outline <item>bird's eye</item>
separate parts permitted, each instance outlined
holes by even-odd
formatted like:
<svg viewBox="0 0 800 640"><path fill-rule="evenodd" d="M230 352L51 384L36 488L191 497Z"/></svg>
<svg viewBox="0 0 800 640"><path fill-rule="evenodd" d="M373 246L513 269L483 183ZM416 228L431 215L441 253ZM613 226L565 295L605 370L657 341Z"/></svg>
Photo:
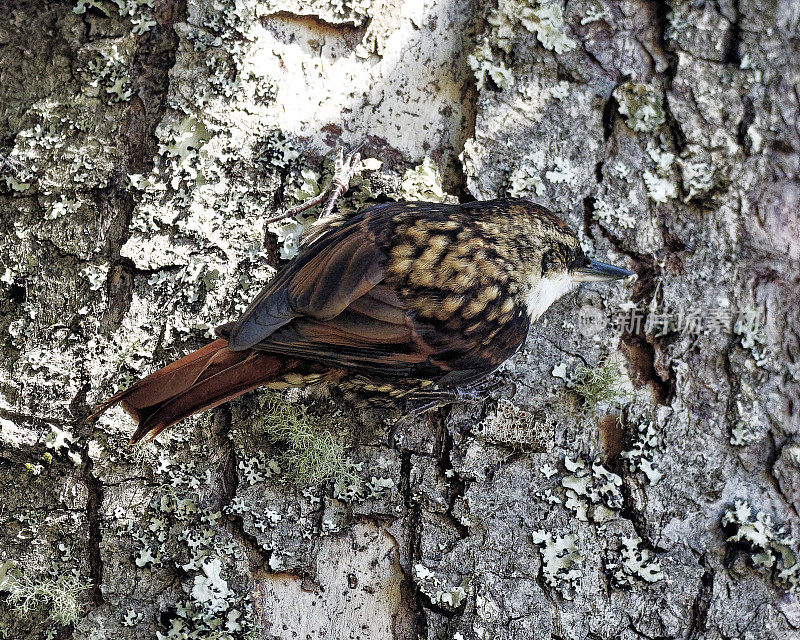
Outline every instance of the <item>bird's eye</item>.
<svg viewBox="0 0 800 640"><path fill-rule="evenodd" d="M550 250L544 253L542 257L541 268L541 274L543 278L549 273L558 267L558 261L557 257L554 251Z"/></svg>
<svg viewBox="0 0 800 640"><path fill-rule="evenodd" d="M587 256L581 252L576 255L569 265L570 271L573 271L582 267L588 266L591 262Z"/></svg>

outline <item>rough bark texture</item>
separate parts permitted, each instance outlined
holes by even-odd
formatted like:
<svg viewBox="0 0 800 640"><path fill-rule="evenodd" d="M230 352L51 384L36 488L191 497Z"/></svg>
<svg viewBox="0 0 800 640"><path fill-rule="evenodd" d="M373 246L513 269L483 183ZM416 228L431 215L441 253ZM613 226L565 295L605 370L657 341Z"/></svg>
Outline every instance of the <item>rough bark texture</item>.
<svg viewBox="0 0 800 640"><path fill-rule="evenodd" d="M800 633L800 402L800 174L800 10L794 2L499 1L494 7L462 0L313 0L79 0L5 3L0 18L0 484L0 633L10 638L591 638L797 638ZM188 422L146 448L126 449L131 422L119 411L87 424L92 405L133 379L204 343L210 328L240 312L282 259L293 254L297 226L277 228L262 247L261 217L316 191L331 167L326 155L335 145L364 142L369 163L342 206L389 199L527 196L564 214L594 256L636 269L635 284L585 288L556 304L533 329L525 349L500 371L503 400L446 409L396 424L397 413L358 413L333 398L287 397L284 408L301 406L347 450L349 476L308 486L290 483L284 444L267 438L261 428L274 408L257 392ZM636 304L647 329L590 331L577 322L590 310L600 319ZM593 373L609 374L598 390L586 383Z"/></svg>

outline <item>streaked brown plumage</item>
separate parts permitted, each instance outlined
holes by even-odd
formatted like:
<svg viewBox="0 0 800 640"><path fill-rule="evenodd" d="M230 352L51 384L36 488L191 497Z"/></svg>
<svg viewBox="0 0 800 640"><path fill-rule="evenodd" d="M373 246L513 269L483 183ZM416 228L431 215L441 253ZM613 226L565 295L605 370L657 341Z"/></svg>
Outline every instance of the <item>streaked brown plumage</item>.
<svg viewBox="0 0 800 640"><path fill-rule="evenodd" d="M329 381L346 387L401 396L421 390L444 390L479 382L517 351L524 342L530 324L557 298L581 281L618 279L631 273L586 258L573 231L548 209L517 198L455 205L418 202L384 204L370 207L347 219L338 219L315 231L298 254L258 296L239 319L216 330L221 339L161 369L101 404L98 413L119 402L139 424L132 442L160 431L189 415L218 405L260 385L279 387Z"/></svg>

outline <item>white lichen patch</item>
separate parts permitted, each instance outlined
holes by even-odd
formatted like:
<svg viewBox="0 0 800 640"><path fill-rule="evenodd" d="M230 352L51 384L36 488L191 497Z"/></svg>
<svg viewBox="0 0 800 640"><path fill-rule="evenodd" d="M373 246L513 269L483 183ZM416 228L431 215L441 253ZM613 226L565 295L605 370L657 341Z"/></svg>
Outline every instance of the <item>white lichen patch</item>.
<svg viewBox="0 0 800 640"><path fill-rule="evenodd" d="M228 607L228 600L233 594L229 588L227 582L221 577L222 563L218 558L205 559L201 568L203 573L195 577L191 594L193 599L205 607L211 613L218 613Z"/></svg>
<svg viewBox="0 0 800 640"><path fill-rule="evenodd" d="M501 89L507 89L513 85L513 72L508 68L503 60L496 57L488 37L483 37L468 58L468 62L476 78L478 90L487 88L487 78L490 78L494 85Z"/></svg>
<svg viewBox="0 0 800 640"><path fill-rule="evenodd" d="M252 456L243 457L239 459L237 466L242 476L251 486L272 477L279 475L281 472L279 461L273 458L267 458L266 451L260 450Z"/></svg>
<svg viewBox="0 0 800 640"><path fill-rule="evenodd" d="M620 488L622 484L622 478L607 469L596 458L589 469L583 459L564 456L564 466L569 473L562 477L561 484L565 491L564 505L573 512L578 520L585 522L591 520L597 524L601 524L615 517L615 513L622 507L623 497Z"/></svg>
<svg viewBox="0 0 800 640"><path fill-rule="evenodd" d="M556 157L552 164L552 168L545 172L545 177L549 182L557 184L564 184L570 187L576 187L579 182L579 173L574 163L568 159L563 157Z"/></svg>
<svg viewBox="0 0 800 640"><path fill-rule="evenodd" d="M193 460L177 459L162 449L155 470L162 483L152 496L142 513L127 513L119 506L115 515L118 539L133 542L131 566L138 575L157 575L167 567L178 567L189 576L184 586L185 600L176 602L177 612L166 627L156 632L158 638L208 637L212 632L221 639L232 640L253 629L254 623L251 610L242 604L246 596L241 576L242 567L246 564L244 552L221 524L223 512L206 508L213 487L210 469L203 469ZM136 602L124 600L121 605L126 612L121 624L131 624L140 619ZM266 518L275 517L274 511L265 508ZM175 444L184 450L192 446L184 442ZM235 512L236 499L230 505ZM242 512L250 507L242 504Z"/></svg>
<svg viewBox="0 0 800 640"><path fill-rule="evenodd" d="M736 418L731 431L730 443L735 446L744 446L760 440L765 437L767 430L767 419L762 404L754 390L747 383L743 383L741 389L736 396L735 404Z"/></svg>
<svg viewBox="0 0 800 640"><path fill-rule="evenodd" d="M675 158L674 154L650 143L648 147L648 154L653 162L652 168L646 169L642 175L650 199L655 202L662 203L677 196L677 186L673 177L673 165Z"/></svg>
<svg viewBox="0 0 800 640"><path fill-rule="evenodd" d="M573 50L577 43L565 33L566 28L560 3L549 0L534 2L527 0L500 0L496 8L491 11L487 17L487 22L490 26L489 32L480 39L476 47L467 60L476 78L479 89L485 88L488 77L500 89L507 89L514 85L514 73L510 64L513 46L519 39L520 27L535 35L541 46L560 55ZM567 97L568 84L563 82L557 84L553 89L551 95L557 98Z"/></svg>
<svg viewBox="0 0 800 640"><path fill-rule="evenodd" d="M490 37L495 45L509 54L517 37L516 30L519 25L535 35L540 44L546 49L561 55L574 49L577 43L564 32L566 28L560 3L549 0L534 2L526 0L500 0L496 9L489 16L487 20L493 27Z"/></svg>
<svg viewBox="0 0 800 640"><path fill-rule="evenodd" d="M447 586L445 579L429 569L423 563L416 563L412 568L414 580L420 589L424 593L435 603L450 611L454 611L461 607L471 590L468 578L463 580L459 585Z"/></svg>
<svg viewBox="0 0 800 640"><path fill-rule="evenodd" d="M591 23L610 19L611 15L607 12L606 7L599 3L597 3L589 6L586 10L585 16L581 20L581 25L591 24Z"/></svg>
<svg viewBox="0 0 800 640"><path fill-rule="evenodd" d="M81 70L88 74L91 79L88 83L87 95L94 97L100 96L112 103L117 102L123 102L129 100L133 92L130 82L130 70L133 58L133 43L131 39L121 42L103 43L99 45L93 58L89 59Z"/></svg>
<svg viewBox="0 0 800 640"><path fill-rule="evenodd" d="M644 473L650 485L655 485L661 480L664 474L658 469L653 460L654 453L661 448L662 441L657 429L657 423L653 420L643 420L637 424L636 439L630 449L621 452L619 456L628 461L628 468L631 473L638 471Z"/></svg>
<svg viewBox="0 0 800 640"><path fill-rule="evenodd" d="M610 563L607 566L615 583L619 586L631 588L635 586L637 579L649 583L653 583L664 579L665 575L662 571L660 564L650 551L641 547L642 539L637 535L623 537L621 541L620 557L618 561Z"/></svg>
<svg viewBox="0 0 800 640"><path fill-rule="evenodd" d="M749 549L753 565L770 574L778 586L788 592L793 593L800 591L800 544L787 527L777 526L771 515L762 511L755 512L747 501L737 499L734 503L734 507L726 510L722 520L722 526L732 532L726 540L746 545Z"/></svg>
<svg viewBox="0 0 800 640"><path fill-rule="evenodd" d="M540 197L546 193L546 185L542 176L545 172L547 161L543 151L537 151L526 155L521 159L508 178L508 194L513 197L535 196Z"/></svg>
<svg viewBox="0 0 800 640"><path fill-rule="evenodd" d="M767 342L767 337L763 327L763 320L762 315L756 308L749 308L743 310L738 316L734 324L733 331L735 335L741 336L740 341L742 348L749 350L757 366L762 367L769 363L771 359L770 351Z"/></svg>
<svg viewBox="0 0 800 640"><path fill-rule="evenodd" d="M157 24L150 13L153 6L154 0L77 0L76 6L72 9L75 14L84 14L90 8L96 9L109 18L115 14L121 17L129 17L131 24L131 34L136 35L142 35L148 31Z"/></svg>
<svg viewBox="0 0 800 640"><path fill-rule="evenodd" d="M531 533L532 540L540 549L542 565L542 573L546 583L550 586L559 589L565 598L572 599L568 588L574 589L578 587L580 580L583 576L583 571L578 567L585 557L579 553L576 536L569 534L555 536L547 530L536 530Z"/></svg>
<svg viewBox="0 0 800 640"><path fill-rule="evenodd" d="M683 198L684 202L688 202L697 196L701 196L709 192L718 184L718 169L712 161L710 157L702 158L700 149L693 145L695 155L679 159L678 163L681 173L681 179L686 196Z"/></svg>
<svg viewBox="0 0 800 640"><path fill-rule="evenodd" d="M617 206L613 206L609 200L602 198L597 198L595 202L594 211L595 217L606 225L614 226L618 226L624 229L631 229L636 227L636 218L630 213L630 208L626 203L622 203Z"/></svg>

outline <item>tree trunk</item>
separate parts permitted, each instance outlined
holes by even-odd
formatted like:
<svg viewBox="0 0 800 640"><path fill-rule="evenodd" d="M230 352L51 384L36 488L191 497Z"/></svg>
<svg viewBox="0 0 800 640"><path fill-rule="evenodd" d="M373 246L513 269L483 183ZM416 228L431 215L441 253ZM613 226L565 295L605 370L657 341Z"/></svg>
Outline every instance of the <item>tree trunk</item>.
<svg viewBox="0 0 800 640"><path fill-rule="evenodd" d="M77 0L7 3L0 19L0 399L0 630L9 638L266 638L641 639L798 638L800 615L800 19L797 3L498 0L496 7L460 0L304 2L297 0ZM362 144L366 161L339 208L346 211L387 199L471 200L514 194L550 207L579 232L587 254L634 269L635 283L585 287L555 304L531 330L526 346L496 374L503 388L481 405L455 405L399 422L400 411L357 410L338 398L256 392L181 424L145 447L125 447L133 423L119 410L88 422L93 405L135 379L211 340L213 327L238 315L281 263L296 253L297 235L313 216L263 232L263 218L318 192L330 176L335 147ZM310 442L274 430L281 420Z"/></svg>

